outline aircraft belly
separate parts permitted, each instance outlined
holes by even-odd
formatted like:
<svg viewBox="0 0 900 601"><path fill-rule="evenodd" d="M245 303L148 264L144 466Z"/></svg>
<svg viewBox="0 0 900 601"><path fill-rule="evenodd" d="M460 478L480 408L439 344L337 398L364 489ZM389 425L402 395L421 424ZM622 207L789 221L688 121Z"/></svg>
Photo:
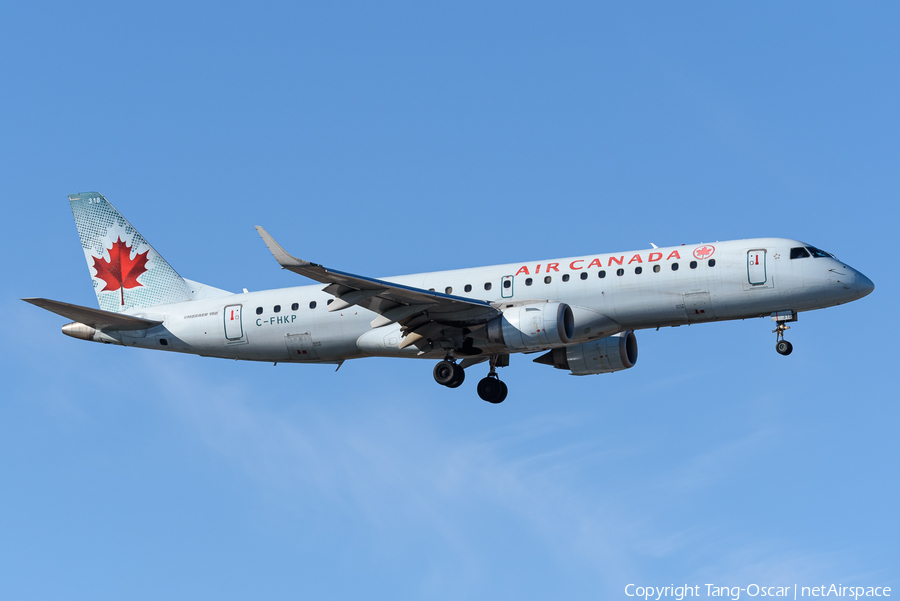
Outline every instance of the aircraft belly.
<svg viewBox="0 0 900 601"><path fill-rule="evenodd" d="M243 329L238 340L228 340L220 307L208 317L199 308L192 308L193 316L171 316L167 322L179 326L171 335L190 349L183 351L209 356L258 361L271 361L332 362L363 356L355 344L356 336L353 331L368 329L372 314L362 310L349 311L344 315L321 312L313 316L300 311L273 315L267 312L260 316L253 311L254 307L262 302L256 301L250 303L244 302ZM165 350L181 350L179 343L170 344ZM158 344L158 340L147 341L147 345Z"/></svg>
<svg viewBox="0 0 900 601"><path fill-rule="evenodd" d="M362 311L358 309L350 309L345 313L319 313L313 321L306 319L282 329L280 333L281 338L278 343L287 351L287 360L303 362L332 362L362 356L356 346L354 332L368 326L367 320L371 319L373 314L365 310L366 315L360 315Z"/></svg>

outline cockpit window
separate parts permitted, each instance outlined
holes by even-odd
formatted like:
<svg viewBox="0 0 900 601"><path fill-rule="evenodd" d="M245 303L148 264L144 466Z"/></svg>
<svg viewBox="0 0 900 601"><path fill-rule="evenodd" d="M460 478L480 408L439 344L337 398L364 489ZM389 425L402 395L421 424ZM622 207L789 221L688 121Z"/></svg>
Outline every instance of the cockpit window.
<svg viewBox="0 0 900 601"><path fill-rule="evenodd" d="M818 249L814 247L807 247L807 248L814 258L825 258L829 257L833 258L833 255L822 250Z"/></svg>
<svg viewBox="0 0 900 601"><path fill-rule="evenodd" d="M791 259L807 258L811 256L810 255L806 248L802 247L796 247L791 249L790 256Z"/></svg>

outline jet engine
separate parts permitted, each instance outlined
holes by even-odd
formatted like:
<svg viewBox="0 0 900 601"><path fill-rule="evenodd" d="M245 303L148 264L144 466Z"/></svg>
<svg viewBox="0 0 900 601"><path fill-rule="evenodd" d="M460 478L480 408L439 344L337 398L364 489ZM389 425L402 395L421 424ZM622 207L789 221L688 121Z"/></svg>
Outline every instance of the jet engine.
<svg viewBox="0 0 900 601"><path fill-rule="evenodd" d="M575 327L572 309L567 304L556 302L546 302L505 308L500 316L487 323L486 334L488 341L493 344L501 345L513 351L538 350L569 343L574 335Z"/></svg>
<svg viewBox="0 0 900 601"><path fill-rule="evenodd" d="M534 360L534 362L550 365L559 369L570 370L573 375L587 375L609 373L633 367L636 363L638 355L638 349L635 335L632 330L602 339L568 347L556 348Z"/></svg>

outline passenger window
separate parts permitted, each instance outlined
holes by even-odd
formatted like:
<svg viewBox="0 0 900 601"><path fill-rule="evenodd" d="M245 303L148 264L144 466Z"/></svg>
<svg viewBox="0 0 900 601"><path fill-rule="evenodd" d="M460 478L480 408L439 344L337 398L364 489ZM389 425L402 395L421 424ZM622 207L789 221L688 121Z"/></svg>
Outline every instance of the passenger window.
<svg viewBox="0 0 900 601"><path fill-rule="evenodd" d="M679 264L677 263L673 263L671 266L672 271L677 271L679 268Z"/></svg>
<svg viewBox="0 0 900 601"><path fill-rule="evenodd" d="M261 307L257 307L256 312L256 314L261 315L263 312L263 308Z"/></svg>
<svg viewBox="0 0 900 601"><path fill-rule="evenodd" d="M297 311L299 308L299 303L293 303L291 306L291 310L293 311Z"/></svg>
<svg viewBox="0 0 900 601"><path fill-rule="evenodd" d="M623 276L624 274L624 269L620 268L618 268L616 274L617 272L617 276Z"/></svg>
<svg viewBox="0 0 900 601"><path fill-rule="evenodd" d="M642 267L639 266L635 268L634 273L637 274L641 274L642 272Z"/></svg>
<svg viewBox="0 0 900 601"><path fill-rule="evenodd" d="M697 261L691 261L689 265L691 269L696 269L697 267Z"/></svg>
<svg viewBox="0 0 900 601"><path fill-rule="evenodd" d="M531 286L533 282L532 278L526 278L525 283L526 286Z"/></svg>
<svg viewBox="0 0 900 601"><path fill-rule="evenodd" d="M329 305L333 303L334 301L334 299L329 299L326 303L326 305Z"/></svg>
<svg viewBox="0 0 900 601"><path fill-rule="evenodd" d="M484 290L491 290L492 286L493 285L489 282L488 282L484 284Z"/></svg>
<svg viewBox="0 0 900 601"><path fill-rule="evenodd" d="M660 265L656 264L658 265L654 265L653 270L654 273L659 273L660 271Z"/></svg>
<svg viewBox="0 0 900 601"><path fill-rule="evenodd" d="M315 309L317 305L317 302L315 301L311 301L309 304L309 308L311 309Z"/></svg>
<svg viewBox="0 0 900 601"><path fill-rule="evenodd" d="M512 284L511 280L508 279L503 281L503 286L506 290L507 289L511 288Z"/></svg>
<svg viewBox="0 0 900 601"><path fill-rule="evenodd" d="M552 277L550 276L546 276L544 279L544 283L546 284L550 284L552 280Z"/></svg>
<svg viewBox="0 0 900 601"><path fill-rule="evenodd" d="M564 282L568 282L570 278L569 274L564 274L562 277L562 281Z"/></svg>
<svg viewBox="0 0 900 601"><path fill-rule="evenodd" d="M604 278L606 277L606 273L605 270L600 270L598 273L598 277L600 278Z"/></svg>
<svg viewBox="0 0 900 601"><path fill-rule="evenodd" d="M279 313L281 310L281 306L279 305L275 305L273 309L273 310L275 313Z"/></svg>
<svg viewBox="0 0 900 601"><path fill-rule="evenodd" d="M467 292L467 293L472 291L472 286L467 284L464 288L464 291Z"/></svg>
<svg viewBox="0 0 900 601"><path fill-rule="evenodd" d="M710 267L714 267L716 264L716 260L714 259L709 259L708 262L708 266Z"/></svg>
<svg viewBox="0 0 900 601"><path fill-rule="evenodd" d="M445 288L445 293L449 295L450 294L452 294L452 287L449 287L449 286Z"/></svg>
<svg viewBox="0 0 900 601"><path fill-rule="evenodd" d="M803 247L796 247L791 249L790 254L790 259L810 258L809 252Z"/></svg>

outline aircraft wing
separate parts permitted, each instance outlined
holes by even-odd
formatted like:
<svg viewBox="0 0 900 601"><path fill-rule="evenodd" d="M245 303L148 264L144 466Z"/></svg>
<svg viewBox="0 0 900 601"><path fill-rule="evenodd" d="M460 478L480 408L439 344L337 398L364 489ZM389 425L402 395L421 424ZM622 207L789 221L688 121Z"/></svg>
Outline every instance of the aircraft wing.
<svg viewBox="0 0 900 601"><path fill-rule="evenodd" d="M24 301L72 320L92 327L98 330L108 329L121 330L137 330L151 328L161 324L162 322L137 317L125 314L117 313L41 298L25 298Z"/></svg>
<svg viewBox="0 0 900 601"><path fill-rule="evenodd" d="M336 300L328 306L328 311L338 311L354 305L359 305L381 315L370 324L378 327L399 321L403 327L404 340L400 348L414 344L421 349L425 344L425 340L453 334L444 330L480 327L501 313L491 302L445 294L335 270L291 256L260 226L255 227L281 267L327 285L323 290L335 296Z"/></svg>

